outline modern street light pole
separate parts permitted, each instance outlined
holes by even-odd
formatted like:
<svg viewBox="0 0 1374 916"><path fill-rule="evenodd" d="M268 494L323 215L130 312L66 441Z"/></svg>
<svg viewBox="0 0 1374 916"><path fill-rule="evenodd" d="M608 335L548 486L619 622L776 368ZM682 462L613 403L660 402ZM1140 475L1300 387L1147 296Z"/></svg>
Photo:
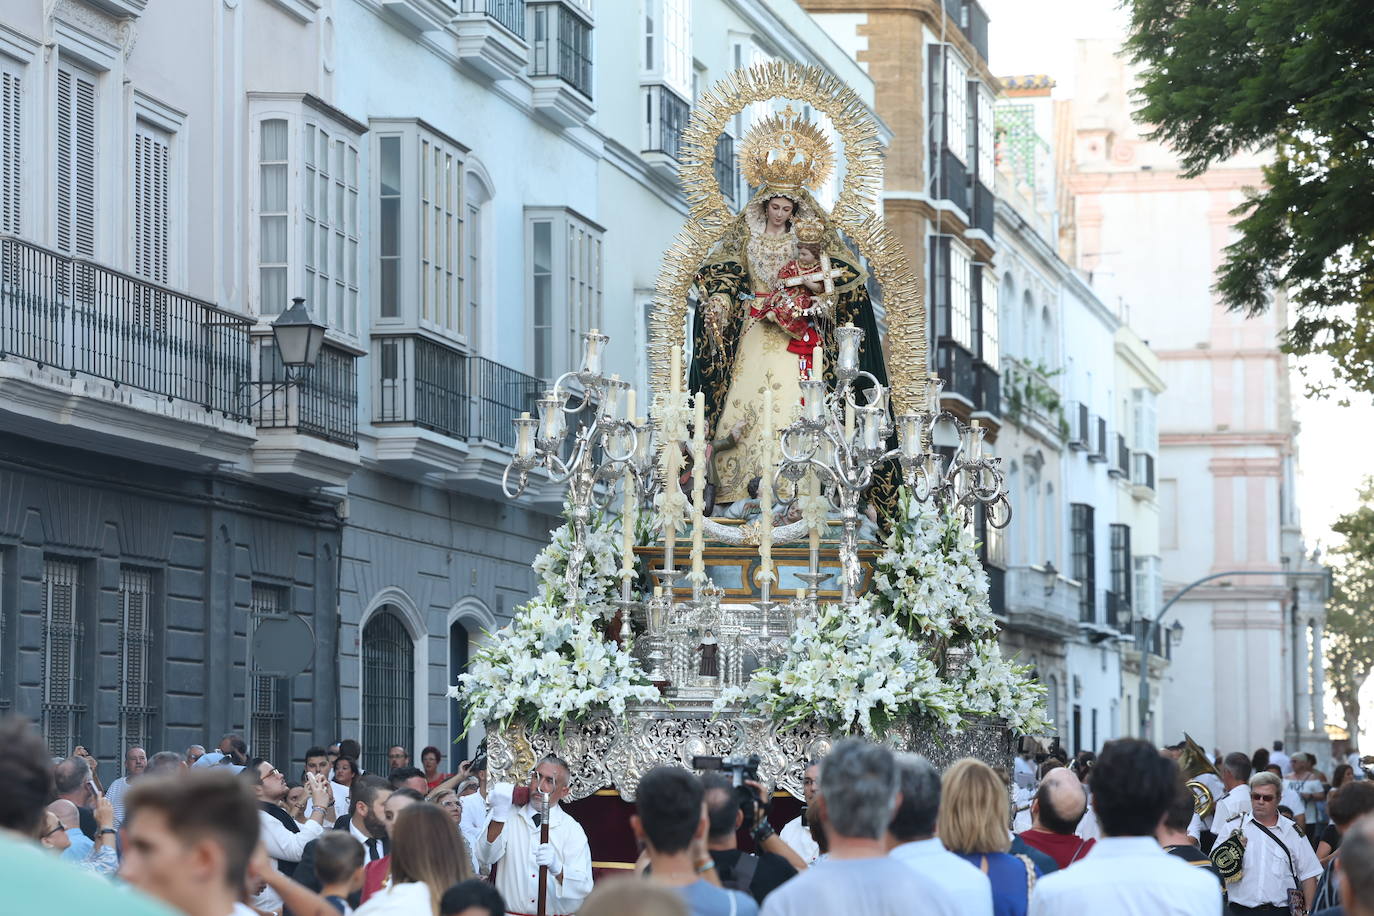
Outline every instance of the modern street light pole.
<svg viewBox="0 0 1374 916"><path fill-rule="evenodd" d="M1282 576L1286 579L1301 578L1320 578L1330 583L1332 570L1288 572L1281 571L1238 570L1215 573L1196 580L1185 586L1171 597L1136 638L1140 655L1139 664L1140 672L1138 694L1139 737L1145 738L1149 720L1150 706L1148 676L1148 661L1149 647L1162 619L1176 602L1193 589L1210 581L1237 576ZM1326 594L1330 594L1329 583Z"/></svg>

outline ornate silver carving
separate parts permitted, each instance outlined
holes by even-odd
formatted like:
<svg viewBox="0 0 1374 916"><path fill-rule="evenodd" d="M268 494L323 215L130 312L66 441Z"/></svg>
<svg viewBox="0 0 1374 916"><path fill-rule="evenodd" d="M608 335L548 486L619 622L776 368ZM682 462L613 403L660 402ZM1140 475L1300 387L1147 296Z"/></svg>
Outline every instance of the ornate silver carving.
<svg viewBox="0 0 1374 916"><path fill-rule="evenodd" d="M488 764L492 779L520 784L526 782L534 762L551 752L567 760L572 772L571 801L587 797L601 789L614 788L626 800L633 802L641 775L658 765L673 764L690 768L694 756L760 755L760 779L801 799L803 772L807 761L824 755L840 736L814 722L784 729L764 719L736 716L712 717L709 712L646 706L630 710L624 720L603 715L527 733L521 728L503 730L494 724L487 732ZM896 749L920 752L941 770L960 758L974 757L992 765L1010 766L1012 755L1011 732L998 721L970 722L961 734L943 733L905 723L888 733L884 742Z"/></svg>

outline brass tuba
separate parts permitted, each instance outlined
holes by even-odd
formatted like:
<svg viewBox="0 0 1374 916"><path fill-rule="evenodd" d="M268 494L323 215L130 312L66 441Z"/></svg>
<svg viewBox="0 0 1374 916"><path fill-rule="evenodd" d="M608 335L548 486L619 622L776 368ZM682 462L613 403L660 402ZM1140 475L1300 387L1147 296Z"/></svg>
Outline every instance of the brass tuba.
<svg viewBox="0 0 1374 916"><path fill-rule="evenodd" d="M1190 736L1185 733L1185 745L1178 759L1180 770L1187 781L1187 788L1194 794L1194 811L1200 817L1206 817L1214 811L1216 801L1211 786L1196 777L1203 774L1220 775L1204 751Z"/></svg>

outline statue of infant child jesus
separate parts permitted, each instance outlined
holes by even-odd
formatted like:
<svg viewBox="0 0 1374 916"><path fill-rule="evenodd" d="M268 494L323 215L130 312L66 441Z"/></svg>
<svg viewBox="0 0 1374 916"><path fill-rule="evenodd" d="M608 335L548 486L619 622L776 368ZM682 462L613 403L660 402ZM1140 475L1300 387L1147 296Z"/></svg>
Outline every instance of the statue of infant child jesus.
<svg viewBox="0 0 1374 916"><path fill-rule="evenodd" d="M820 258L822 247L820 242L799 241L797 258L788 262L779 270L775 289L765 301L761 317L774 323L791 337L787 350L802 359L805 364L804 369L809 370L813 348L821 343L821 336L811 318L821 304L813 294L823 293L823 281L811 278L821 270Z"/></svg>

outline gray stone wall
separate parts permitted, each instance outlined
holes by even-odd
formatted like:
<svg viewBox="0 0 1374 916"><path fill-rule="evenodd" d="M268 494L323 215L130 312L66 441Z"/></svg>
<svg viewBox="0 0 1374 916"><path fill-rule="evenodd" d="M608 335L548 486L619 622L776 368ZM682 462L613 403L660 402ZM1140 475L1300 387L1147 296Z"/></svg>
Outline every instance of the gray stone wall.
<svg viewBox="0 0 1374 916"><path fill-rule="evenodd" d="M413 755L429 743L439 747L451 759L466 748L447 749L461 729L444 694L455 673L450 670L450 630L456 620L473 639L508 622L512 610L531 595L536 581L529 565L561 519L529 510L502 497L484 498L364 469L350 480L340 584L340 736L363 740L365 758L372 749L361 724L362 633L367 621L384 608L401 619L414 642L416 674Z"/></svg>
<svg viewBox="0 0 1374 916"><path fill-rule="evenodd" d="M119 774L121 698L120 581L122 567L149 572L152 589L148 619L149 705L153 707L147 750L184 749L189 743L213 744L222 732L248 730L250 608L255 584L278 588L286 611L299 615L315 632L314 660L302 675L283 680L281 743L289 760L299 760L314 739L334 733L337 720L337 579L342 527L332 504L274 491L213 471L177 471L0 434L0 705L42 721L45 629L43 623L45 557L71 560L79 572L74 611L82 629L82 652L73 662L79 711L69 743L82 743L102 760L106 781Z"/></svg>

